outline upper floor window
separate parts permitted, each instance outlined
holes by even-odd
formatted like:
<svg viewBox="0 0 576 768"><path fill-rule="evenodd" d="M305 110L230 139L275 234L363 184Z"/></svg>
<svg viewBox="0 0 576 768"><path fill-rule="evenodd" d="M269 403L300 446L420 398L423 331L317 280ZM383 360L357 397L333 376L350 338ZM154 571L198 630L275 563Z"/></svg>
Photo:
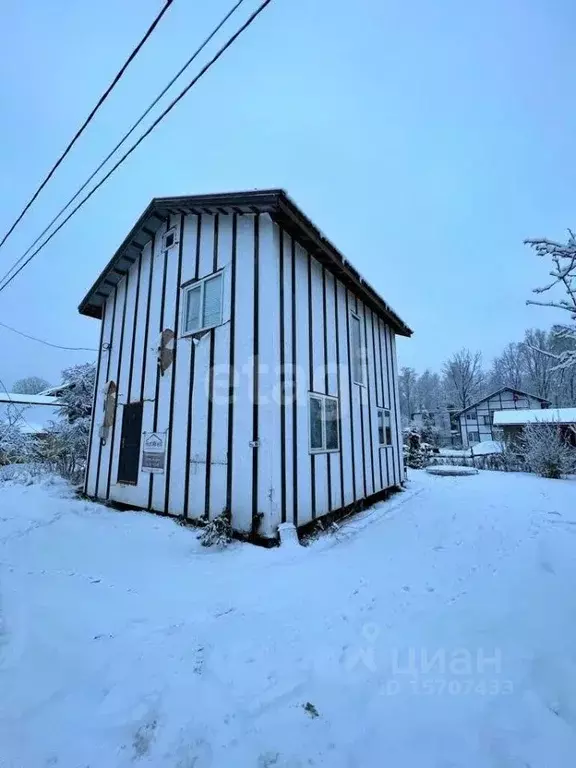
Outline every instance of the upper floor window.
<svg viewBox="0 0 576 768"><path fill-rule="evenodd" d="M475 409L468 411L466 417L469 420L476 420L477 418L477 413L476 409Z"/></svg>
<svg viewBox="0 0 576 768"><path fill-rule="evenodd" d="M351 358L351 366L353 379L354 383L365 385L365 353L361 329L361 321L359 316L352 313L350 317L351 323L351 336L350 340L351 348L350 352Z"/></svg>
<svg viewBox="0 0 576 768"><path fill-rule="evenodd" d="M223 273L220 272L197 281L184 289L184 306L183 333L194 333L217 326L222 323L223 307Z"/></svg>

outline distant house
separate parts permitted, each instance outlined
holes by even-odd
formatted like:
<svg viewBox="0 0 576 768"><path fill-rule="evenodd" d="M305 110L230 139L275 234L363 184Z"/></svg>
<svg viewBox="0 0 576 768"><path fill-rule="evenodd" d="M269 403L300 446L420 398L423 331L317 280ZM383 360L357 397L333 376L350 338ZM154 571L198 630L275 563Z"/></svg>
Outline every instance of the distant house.
<svg viewBox="0 0 576 768"><path fill-rule="evenodd" d="M185 518L208 521L227 511L234 530L259 537L274 537L281 522L301 526L331 512L376 500L404 480L395 337L412 335L410 329L281 189L153 199L80 305L80 312L102 321L92 429L85 488L89 496Z"/></svg>
<svg viewBox="0 0 576 768"><path fill-rule="evenodd" d="M457 416L459 423L462 446L466 448L476 443L496 439L494 427L494 414L498 411L509 410L546 409L551 405L549 400L509 387L503 387L472 404L459 412Z"/></svg>
<svg viewBox="0 0 576 768"><path fill-rule="evenodd" d="M553 408L544 410L540 409L532 410L505 410L494 414L494 425L498 428L502 429L504 436L507 440L514 440L521 437L524 427L528 424L556 424L565 437L572 445L576 446L576 408Z"/></svg>
<svg viewBox="0 0 576 768"><path fill-rule="evenodd" d="M429 410L425 410L413 412L411 416L411 420L416 427L422 428L428 425L434 427L437 432L437 443L442 447L447 447L460 443L460 438L459 421L455 417L458 412L456 408L445 407Z"/></svg>

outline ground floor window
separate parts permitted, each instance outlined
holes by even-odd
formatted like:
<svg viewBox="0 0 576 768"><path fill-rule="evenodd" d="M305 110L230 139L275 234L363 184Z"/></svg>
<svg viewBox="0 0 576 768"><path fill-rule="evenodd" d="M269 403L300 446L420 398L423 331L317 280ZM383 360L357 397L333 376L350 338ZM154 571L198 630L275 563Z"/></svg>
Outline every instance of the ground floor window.
<svg viewBox="0 0 576 768"><path fill-rule="evenodd" d="M318 394L310 393L309 398L309 445L311 453L339 451L339 406L337 398Z"/></svg>
<svg viewBox="0 0 576 768"><path fill-rule="evenodd" d="M392 444L391 412L387 409L378 409L378 438L380 446L387 446Z"/></svg>
<svg viewBox="0 0 576 768"><path fill-rule="evenodd" d="M476 431L470 431L472 432L468 432L468 442L470 443L474 443L479 442L479 433Z"/></svg>

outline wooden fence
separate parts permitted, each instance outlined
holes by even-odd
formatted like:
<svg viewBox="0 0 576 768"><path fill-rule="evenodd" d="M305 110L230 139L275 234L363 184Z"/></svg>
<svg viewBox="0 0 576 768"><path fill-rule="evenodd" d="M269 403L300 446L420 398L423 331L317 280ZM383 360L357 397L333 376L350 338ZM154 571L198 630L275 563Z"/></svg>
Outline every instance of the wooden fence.
<svg viewBox="0 0 576 768"><path fill-rule="evenodd" d="M494 454L475 456L463 456L453 457L436 455L432 455L427 462L427 466L441 465L474 467L478 469L492 470L509 472L516 471L529 471L525 461L521 455L504 453L505 454Z"/></svg>

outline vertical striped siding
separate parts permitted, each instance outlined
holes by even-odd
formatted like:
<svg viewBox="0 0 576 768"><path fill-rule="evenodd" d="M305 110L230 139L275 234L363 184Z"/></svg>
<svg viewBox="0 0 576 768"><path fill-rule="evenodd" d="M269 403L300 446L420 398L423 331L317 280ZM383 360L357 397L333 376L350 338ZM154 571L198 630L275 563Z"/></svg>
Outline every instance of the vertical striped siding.
<svg viewBox="0 0 576 768"><path fill-rule="evenodd" d="M234 528L272 534L276 524L286 520L301 524L403 481L394 334L387 324L267 216L237 215L229 216L204 214L173 217L161 231L175 224L179 232L179 246L163 252L160 231L109 298L102 323L102 346L112 345L99 356L93 426L86 479L87 493L169 514L211 519L225 509L232 510ZM116 483L123 404L144 401L143 431L166 431L170 467L164 474L141 473L136 487ZM183 307L180 285L202 278L223 268L229 313L222 325L194 340L179 334ZM336 454L309 454L308 391L338 396L340 409L340 449ZM350 311L358 313L366 346L366 386L355 385L350 374ZM119 386L116 420L106 445L100 446L99 431L103 409L103 384L112 378ZM156 350L160 332L170 327L176 333L174 362L162 377L157 369ZM391 408L394 444L384 449L378 445L377 408Z"/></svg>

